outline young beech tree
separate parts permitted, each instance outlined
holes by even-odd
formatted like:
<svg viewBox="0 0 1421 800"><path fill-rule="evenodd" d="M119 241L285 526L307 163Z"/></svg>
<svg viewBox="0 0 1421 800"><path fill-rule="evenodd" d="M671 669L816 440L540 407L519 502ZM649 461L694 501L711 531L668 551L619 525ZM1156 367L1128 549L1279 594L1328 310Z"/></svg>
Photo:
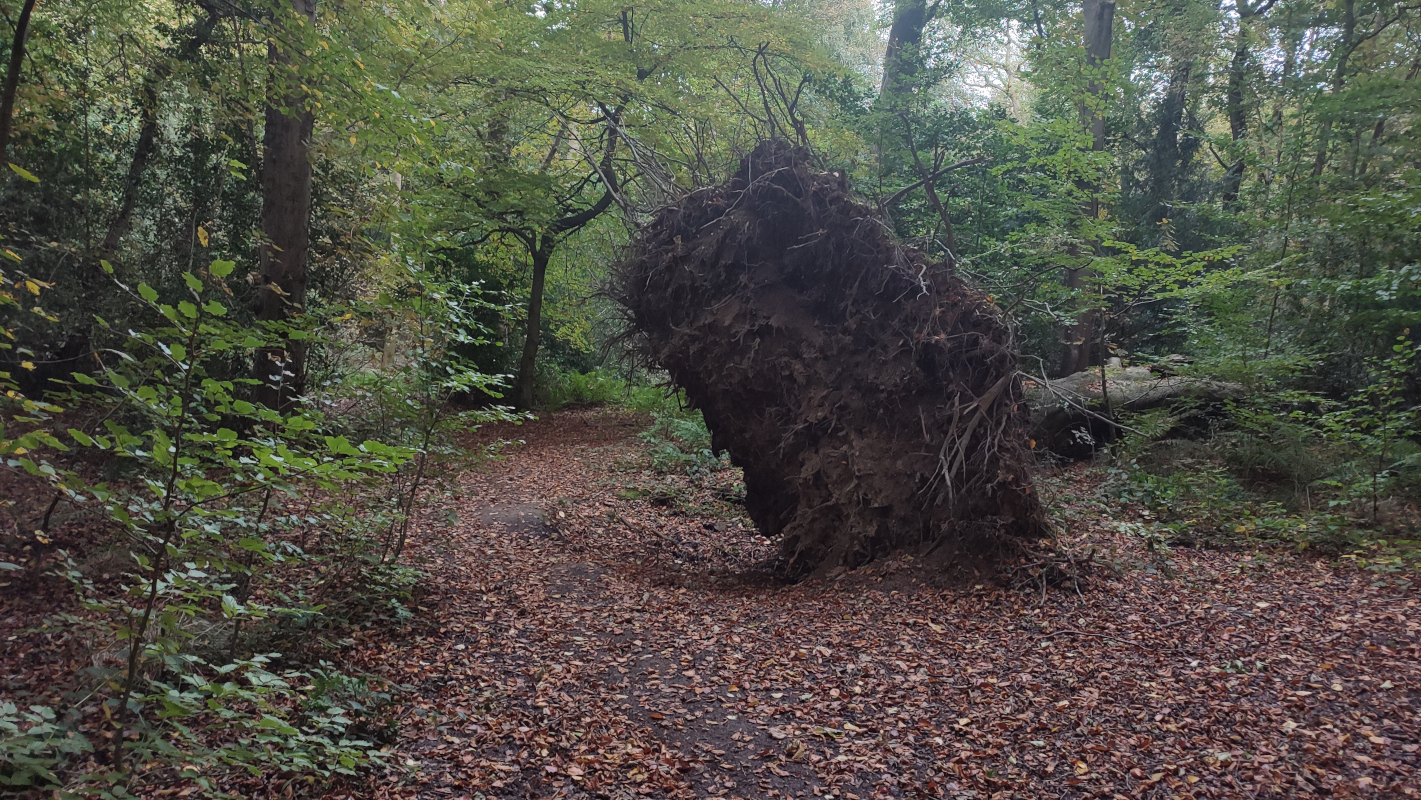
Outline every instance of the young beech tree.
<svg viewBox="0 0 1421 800"><path fill-rule="evenodd" d="M574 5L542 6L536 14L509 8L494 13L499 48L470 57L465 72L451 77L449 92L433 100L448 114L478 121L474 136L449 126L447 147L465 169L440 171L425 203L427 211L440 205L452 248L507 247L511 243L524 252L531 269L515 398L522 408L533 405L548 270L560 243L610 209L632 212L655 205L720 168L706 163L729 164L731 141L704 132L750 125L751 114L730 92L757 80L769 84L764 63L798 64L815 58L798 21L783 12L753 4L659 0L634 6L595 0Z"/></svg>

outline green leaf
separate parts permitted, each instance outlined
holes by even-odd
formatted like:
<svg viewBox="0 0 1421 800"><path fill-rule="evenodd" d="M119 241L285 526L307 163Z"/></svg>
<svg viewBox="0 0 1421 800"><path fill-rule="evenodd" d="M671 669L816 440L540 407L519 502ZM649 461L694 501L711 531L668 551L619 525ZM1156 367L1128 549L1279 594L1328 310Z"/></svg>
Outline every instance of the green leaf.
<svg viewBox="0 0 1421 800"><path fill-rule="evenodd" d="M209 272L216 277L220 278L224 278L231 274L236 265L234 261L220 260L216 260L211 263L209 267Z"/></svg>
<svg viewBox="0 0 1421 800"><path fill-rule="evenodd" d="M204 288L201 280L194 275L188 272L183 272L182 275L187 287L194 291L200 291Z"/></svg>
<svg viewBox="0 0 1421 800"><path fill-rule="evenodd" d="M31 182L38 183L41 181L37 177L27 170L13 163L9 163L9 167L22 178Z"/></svg>
<svg viewBox="0 0 1421 800"><path fill-rule="evenodd" d="M187 351L183 345L174 343L169 350L175 360L182 361L187 358Z"/></svg>
<svg viewBox="0 0 1421 800"><path fill-rule="evenodd" d="M69 428L68 432L78 443L86 447L93 446L95 441L90 436L83 432L73 428Z"/></svg>
<svg viewBox="0 0 1421 800"><path fill-rule="evenodd" d="M159 295L157 291L145 283L140 283L138 287L138 292L143 299L151 303L156 301Z"/></svg>
<svg viewBox="0 0 1421 800"><path fill-rule="evenodd" d="M209 301L203 305L204 310L211 315L217 317L224 316L227 312L227 308L220 303L215 301Z"/></svg>
<svg viewBox="0 0 1421 800"><path fill-rule="evenodd" d="M179 312L191 319L196 318L197 314L197 308L193 303L186 301L181 301L178 305Z"/></svg>

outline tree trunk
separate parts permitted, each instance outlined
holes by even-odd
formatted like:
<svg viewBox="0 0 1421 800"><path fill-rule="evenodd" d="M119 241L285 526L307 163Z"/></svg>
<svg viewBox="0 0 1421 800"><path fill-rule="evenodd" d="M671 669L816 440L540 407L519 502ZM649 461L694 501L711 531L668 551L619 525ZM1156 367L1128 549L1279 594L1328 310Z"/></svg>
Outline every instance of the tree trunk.
<svg viewBox="0 0 1421 800"><path fill-rule="evenodd" d="M37 0L25 0L15 28L7 74L0 102L0 163L8 164L8 147L12 131L14 106L24 55L30 19Z"/></svg>
<svg viewBox="0 0 1421 800"><path fill-rule="evenodd" d="M609 130L607 148L597 174L605 183L606 190L600 198L590 206L555 221L543 232L527 231L519 235L529 250L533 268L525 341L518 368L516 405L524 409L532 408L535 401L537 351L540 343L542 306L544 297L547 267L558 242L561 237L581 229L611 207L617 191L618 182L612 165L617 139L615 123L620 117L620 111L609 114L615 124Z"/></svg>
<svg viewBox="0 0 1421 800"><path fill-rule="evenodd" d="M1335 96L1344 87L1349 57L1354 46L1353 41L1355 34L1355 0L1344 0L1343 9L1342 30L1338 45L1337 63L1332 82L1332 92ZM1313 178L1320 177L1327 163L1330 137L1333 121L1329 115L1322 120L1319 129L1317 150L1312 172Z"/></svg>
<svg viewBox="0 0 1421 800"><path fill-rule="evenodd" d="M554 237L545 233L528 242L533 266L525 342L520 359L517 382L518 386L517 404L519 408L530 409L535 405L536 361L541 332L541 317L547 269L553 249Z"/></svg>
<svg viewBox="0 0 1421 800"><path fill-rule="evenodd" d="M1146 219L1149 223L1158 224L1170 216L1170 211L1179 195L1183 175L1187 172L1193 149L1181 143L1181 134L1187 124L1189 98L1188 93L1193 65L1192 60L1185 60L1173 69L1158 108L1156 136L1147 156L1149 197L1152 203Z"/></svg>
<svg viewBox="0 0 1421 800"><path fill-rule="evenodd" d="M156 76L152 76L143 87L140 131L125 179L119 208L110 222L100 247L99 256L100 260L112 260L124 235L130 226L133 212L136 207L144 173L157 146L158 126L158 96Z"/></svg>
<svg viewBox="0 0 1421 800"><path fill-rule="evenodd" d="M259 320L280 322L304 309L307 281L312 173L309 150L314 124L313 114L305 108L305 96L285 85L292 56L282 51L274 41L269 47L270 84L267 107L265 111L261 179L263 195L262 214L263 241L260 254ZM269 408L288 409L304 391L305 346L299 341L286 341L283 347L258 350L254 370L262 383L257 392L257 399ZM292 0L293 9L315 24L315 0Z"/></svg>
<svg viewBox="0 0 1421 800"><path fill-rule="evenodd" d="M1387 116L1383 114L1378 116L1372 132L1369 147L1371 154L1376 155L1382 143ZM1421 70L1421 58L1417 58L1413 63L1404 80L1409 82L1416 77Z"/></svg>
<svg viewBox="0 0 1421 800"><path fill-rule="evenodd" d="M157 148L159 129L160 94L172 71L171 63L165 59L159 62L144 83L140 100L142 124L125 180L119 208L110 222L100 247L99 259L112 261L123 238L130 226L147 166ZM176 55L180 61L193 61L210 38L221 18L215 14L210 14L207 18L197 23L192 36Z"/></svg>
<svg viewBox="0 0 1421 800"><path fill-rule="evenodd" d="M1084 42L1086 49L1088 67L1097 68L1110 59L1112 50L1113 18L1116 6L1114 0L1083 0L1084 24ZM1088 127L1092 137L1092 149L1097 152L1104 150L1105 136L1105 121L1103 115L1088 111ZM1088 92L1093 95L1098 95L1104 87L1093 78L1088 85Z"/></svg>
<svg viewBox="0 0 1421 800"><path fill-rule="evenodd" d="M1240 14L1239 27L1233 55L1229 67L1226 96L1226 107L1230 128L1231 140L1236 151L1242 146L1242 141L1247 135L1247 123L1244 93L1245 72L1250 55L1247 38L1247 18ZM1238 151L1224 178L1222 197L1225 210L1238 211L1238 200L1246 167L1245 157Z"/></svg>
<svg viewBox="0 0 1421 800"><path fill-rule="evenodd" d="M109 279L99 267L104 261L114 261L124 236L130 229L147 168L158 148L160 102L163 89L172 72L172 63L164 56L144 81L139 99L140 128L121 193L119 207L109 221L95 259L91 256L77 276L78 300L75 306L81 313L76 328L68 333L54 360L61 374L67 375L75 371L90 372L96 363L92 355L93 312L98 308L104 287L109 286ZM211 37L221 17L212 12L197 23L192 36L175 55L181 61L193 61Z"/></svg>
<svg viewBox="0 0 1421 800"><path fill-rule="evenodd" d="M1060 364L1057 371L1059 377L1064 377L1088 369L1091 363L1091 355L1095 338L1094 330L1097 314L1096 309L1087 309L1067 330ZM1086 287L1088 279L1095 275L1089 268L1068 269L1067 268L1065 284L1067 288L1078 292Z"/></svg>
<svg viewBox="0 0 1421 800"><path fill-rule="evenodd" d="M879 106L891 110L899 110L912 95L918 70L921 64L921 49L923 34L931 16L925 0L895 0L893 7L893 19L884 57L883 76L879 98Z"/></svg>
<svg viewBox="0 0 1421 800"><path fill-rule="evenodd" d="M1114 0L1084 0L1082 7L1084 16L1084 40L1088 68L1097 68L1110 59L1115 8ZM1097 311L1089 308L1067 332L1059 369L1060 375L1067 375L1087 369L1091 363L1092 344L1098 338L1095 334ZM1091 136L1093 153L1105 150L1105 120L1102 114L1083 106L1081 112L1083 124ZM1066 270L1065 283L1068 288L1079 290L1086 286L1093 274L1087 267ZM1086 186L1090 196L1082 210L1087 219L1097 219L1100 215L1099 185ZM1098 96L1104 88L1097 79L1091 78L1087 88L1089 94ZM1090 242L1092 250L1098 250L1098 243Z"/></svg>

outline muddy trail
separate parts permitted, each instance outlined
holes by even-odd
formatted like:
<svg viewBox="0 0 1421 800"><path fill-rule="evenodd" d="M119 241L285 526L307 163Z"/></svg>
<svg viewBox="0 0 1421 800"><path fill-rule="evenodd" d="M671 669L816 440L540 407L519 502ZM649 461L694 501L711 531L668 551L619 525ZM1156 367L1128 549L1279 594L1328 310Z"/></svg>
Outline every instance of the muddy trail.
<svg viewBox="0 0 1421 800"><path fill-rule="evenodd" d="M458 476L453 496L428 510L411 555L427 576L407 625L362 628L346 655L356 666L396 681L397 761L403 765L346 796L422 798L839 797L1097 797L1418 796L1421 616L1416 589L1366 573L1286 554L1175 550L1168 566L1107 524L1089 485L1072 473L1050 479L1048 496L1074 547L1094 542L1117 567L1086 588L1010 589L987 580L949 588L929 586L907 557L793 586L777 582L761 568L775 550L736 513L732 472L674 477L651 473L637 437L646 419L595 409L562 413L496 434L520 440L499 459Z"/></svg>

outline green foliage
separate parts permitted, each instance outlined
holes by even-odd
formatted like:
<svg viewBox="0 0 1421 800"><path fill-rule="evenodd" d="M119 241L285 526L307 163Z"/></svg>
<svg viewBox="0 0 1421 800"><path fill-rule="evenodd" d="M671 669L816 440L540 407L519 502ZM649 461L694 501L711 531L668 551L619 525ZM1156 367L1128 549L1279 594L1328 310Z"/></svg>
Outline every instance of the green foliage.
<svg viewBox="0 0 1421 800"><path fill-rule="evenodd" d="M380 562L398 559L405 546L419 496L437 460L462 454L454 435L489 423L521 419L504 406L481 406L457 412L454 402L461 397L477 402L499 397L504 376L484 374L465 354L488 347L487 331L480 320L503 309L484 297L478 286L446 283L411 269L403 283L369 301L356 301L348 315L390 331L402 331L406 340L399 359L353 377L347 390L344 385L332 387L326 402L338 405L344 398L356 404L362 412L354 417L370 436L403 447L412 457L392 471L393 509L378 519L386 526L380 550Z"/></svg>
<svg viewBox="0 0 1421 800"><path fill-rule="evenodd" d="M1328 438L1342 447L1348 456L1339 475L1328 482L1343 494L1336 503L1363 497L1370 503L1373 522L1377 521L1380 501L1395 480L1409 472L1414 481L1416 464L1415 446L1398 449L1398 445L1421 435L1421 404L1408 399L1405 382L1416 366L1418 350L1415 344L1408 339L1409 329L1397 338L1389 357L1370 359L1366 366L1371 378L1350 402L1322 417L1321 426Z"/></svg>
<svg viewBox="0 0 1421 800"><path fill-rule="evenodd" d="M276 522L301 524L299 518L274 519L274 499L314 489L337 493L395 471L417 454L406 448L369 439L358 444L330 432L323 418L306 408L282 413L242 399L256 380L223 375L233 353L249 357L308 334L294 323L252 328L229 321L224 280L234 270L231 262L215 261L200 275L185 273L186 292L170 304L145 283L128 292L153 315L145 328L114 332L122 343L97 377L74 373L75 403L87 400L76 391L85 385L102 389L114 404L98 429L68 431L73 443L131 463L135 480L78 489L56 477L55 486L72 501L99 505L132 552L126 584L118 594L105 592L71 564L68 575L104 627L94 634L123 645L113 664L106 664L106 704L117 731L136 731L113 737L118 786L130 783L129 765L180 760L207 776L218 764L328 774L351 771L379 756L366 741L344 736L345 721L339 715L293 721L286 712L304 672L269 670L279 653L240 658L242 623L317 616L322 608L302 599L251 591L263 575L297 567L314 557L284 535ZM204 745L218 729L232 737L219 746ZM326 506L327 522L339 525L340 508ZM115 778L91 776L87 779L111 784Z"/></svg>
<svg viewBox="0 0 1421 800"><path fill-rule="evenodd" d="M542 403L543 407L553 410L574 406L606 406L619 407L643 413L650 413L665 406L668 402L667 393L663 388L628 379L609 370L599 369L584 373L561 370L551 370L544 376Z"/></svg>
<svg viewBox="0 0 1421 800"><path fill-rule="evenodd" d="M348 316L378 315L410 337L409 358L354 384L369 407L361 424L341 426L316 410L345 402L340 392L289 410L271 410L248 400L258 381L233 375L231 368L291 341L314 341L308 318L254 326L232 321L228 283L235 264L219 260L197 273L183 273L184 290L170 301L146 283L116 286L147 313L141 326L118 329L100 318L97 327L115 340L96 374L73 373L68 404L100 411L97 422L59 436L47 431L32 404L25 435L0 442L8 466L50 487L59 501L101 509L119 546L129 553L119 588L97 582L61 550L64 570L90 613L65 624L88 627L91 639L110 644L99 658L97 695L112 735L111 769L76 773L73 759L92 750L93 727L59 726L53 710L4 708L5 751L18 766L4 774L12 786L51 786L82 795L122 797L144 783L185 777L209 792L224 770L287 774L304 781L357 771L383 758L370 736L388 726L377 719L385 695L331 667L303 671L291 655L252 648L280 641L299 651L300 635L333 623L332 616L385 608L400 620L419 572L397 562L435 456L457 456L451 433L510 415L496 408L453 413L452 398L475 391L492 392L498 380L470 368L455 351L483 335L470 316L485 303L476 292L419 280L354 307ZM78 448L129 464L122 481L90 485L53 464L54 456ZM298 513L285 501L299 497L318 500ZM371 436L352 439L364 423Z"/></svg>
<svg viewBox="0 0 1421 800"><path fill-rule="evenodd" d="M728 458L724 453L716 454L712 449L711 435L699 410L676 408L667 408L653 412L653 425L641 434L652 469L660 473L683 472L693 476L701 475L728 466Z"/></svg>
<svg viewBox="0 0 1421 800"><path fill-rule="evenodd" d="M1280 392L1232 405L1220 431L1204 443L1173 443L1155 439L1174 422L1166 411L1130 420L1138 433L1127 438L1117 450L1121 460L1112 470L1112 491L1120 501L1145 505L1172 537L1207 544L1237 545L1258 542L1278 543L1360 561L1375 569L1400 569L1418 563L1416 520L1383 521L1381 511L1387 496L1404 497L1418 481L1419 449L1415 442L1420 409L1406 398L1405 381L1414 368L1416 348L1405 333L1396 339L1389 357L1368 360L1369 382L1345 403L1302 392Z"/></svg>
<svg viewBox="0 0 1421 800"><path fill-rule="evenodd" d="M1393 510L1421 497L1421 376L1409 329L1421 323L1421 154L1411 112L1421 104L1416 9L1381 2L1119 5L1111 58L1092 65L1085 56L1078 5L935 5L902 93L878 99L880 47L873 4L673 2L622 4L320 3L312 25L285 4L101 3L39 5L17 95L10 168L0 182L0 459L35 493L106 519L124 567L118 591L56 555L87 604L102 670L88 710L0 707L7 782L115 795L188 772L207 789L225 768L326 777L378 760L377 689L310 663L310 642L348 616L409 617L420 572L401 558L422 498L465 453L459 439L476 426L518 419L500 405L528 333L541 334L540 406L608 405L651 415L643 440L654 471L701 475L720 468L702 419L673 394L592 366L618 342L619 320L597 290L645 214L681 193L721 180L758 136L803 136L830 168L843 169L906 242L954 265L1016 323L1031 372L1061 370L1063 347L1144 364L1172 352L1192 358L1184 374L1236 383L1248 390L1192 442L1159 442L1181 422L1174 409L1127 420L1142 436L1117 443L1111 496L1151 511L1148 521L1122 523L1168 566L1170 549L1188 543L1287 545L1395 570L1415 562L1414 536ZM315 121L310 273L306 309L281 326L253 321L257 284L237 272L260 261L262 107L303 96ZM315 389L304 406L273 411L254 403L251 359L293 341L309 350ZM96 723L117 732L113 771L76 776ZM111 479L93 486L74 470L87 457ZM46 525L22 535L35 554L54 543ZM0 561L6 582L38 566ZM287 68L271 69L271 52L294 56ZM1104 120L1101 141L1081 123Z"/></svg>
<svg viewBox="0 0 1421 800"><path fill-rule="evenodd" d="M0 702L0 786L23 787L41 787L57 785L60 781L56 771L60 769L72 758L90 752L92 747L88 740L68 726L60 723L54 710L44 706L32 706L21 710L13 702Z"/></svg>

